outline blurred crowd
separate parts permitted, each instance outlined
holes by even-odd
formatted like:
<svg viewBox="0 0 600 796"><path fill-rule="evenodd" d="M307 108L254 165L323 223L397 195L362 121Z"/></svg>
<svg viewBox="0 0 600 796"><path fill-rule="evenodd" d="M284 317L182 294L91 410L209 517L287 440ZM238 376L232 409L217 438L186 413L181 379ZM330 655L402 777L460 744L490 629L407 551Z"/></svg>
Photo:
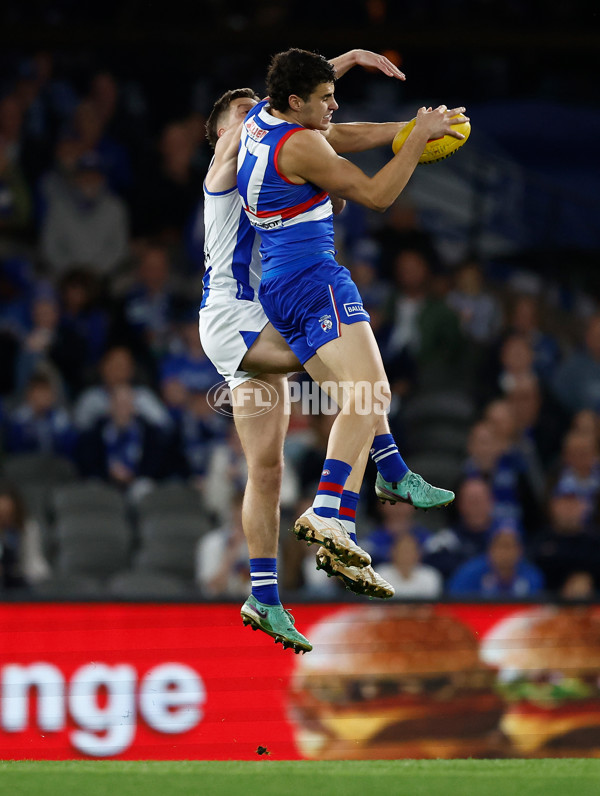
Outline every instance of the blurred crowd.
<svg viewBox="0 0 600 796"><path fill-rule="evenodd" d="M96 71L85 86L55 75L52 55L41 53L15 63L14 76L2 84L0 107L0 408L2 466L6 475L19 457L35 454L70 462L75 482L94 480L118 490L134 519L140 502L160 486L174 482L195 489L211 526L198 540L194 573L200 595L237 598L248 592L247 556L239 515L246 468L231 420L213 410L206 395L221 379L202 350L198 335L198 311L202 289L202 181L210 160L202 114L195 110L152 131L148 105L136 89L107 71ZM401 597L477 596L495 598L525 598L548 594L574 599L594 598L600 586L600 309L595 298L575 289L571 282L547 281L523 266L483 262L474 255L452 262L421 222L417 208L403 197L381 218L351 207L336 222L340 261L348 266L364 297L394 391L390 424L409 466L440 486L457 489L457 500L448 509L425 514L405 505L380 506L373 496L374 470L369 465L359 506L359 540ZM287 444L282 506L281 572L283 589L309 598L343 595L342 585L315 570L314 553L295 542L286 529L310 501L318 480L332 415L303 413L301 403L293 403ZM50 513L34 513L19 482L0 484L0 588L33 586L60 574L44 536Z"/></svg>

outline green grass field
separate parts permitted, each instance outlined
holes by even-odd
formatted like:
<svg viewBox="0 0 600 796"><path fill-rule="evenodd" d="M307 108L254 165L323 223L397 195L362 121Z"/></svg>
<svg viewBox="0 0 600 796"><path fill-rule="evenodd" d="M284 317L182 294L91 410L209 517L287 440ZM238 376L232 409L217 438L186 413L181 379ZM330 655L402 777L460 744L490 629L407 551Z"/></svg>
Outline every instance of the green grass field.
<svg viewBox="0 0 600 796"><path fill-rule="evenodd" d="M600 760L512 760L321 762L275 761L264 759L256 762L95 762L36 762L28 761L0 762L0 794L10 796L167 796L199 795L220 796L238 794L245 796L319 796L324 793L345 796L369 796L375 794L417 796L568 796L597 796L600 792Z"/></svg>

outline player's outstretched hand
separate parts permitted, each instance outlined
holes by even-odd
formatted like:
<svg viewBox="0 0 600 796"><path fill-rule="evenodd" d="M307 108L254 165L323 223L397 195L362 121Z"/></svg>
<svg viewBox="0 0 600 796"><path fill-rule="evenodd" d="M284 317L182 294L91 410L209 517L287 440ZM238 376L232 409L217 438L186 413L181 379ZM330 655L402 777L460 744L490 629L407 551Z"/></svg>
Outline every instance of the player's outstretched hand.
<svg viewBox="0 0 600 796"><path fill-rule="evenodd" d="M463 139L465 136L452 127L470 119L465 114L465 107L460 107L448 110L445 105L441 105L434 109L422 107L418 110L415 126L427 130L429 139L440 138L446 135L450 135L458 139Z"/></svg>
<svg viewBox="0 0 600 796"><path fill-rule="evenodd" d="M356 52L356 63L362 67L371 68L375 68L387 75L402 80L406 80L405 75L386 57L380 54L366 50L358 49Z"/></svg>

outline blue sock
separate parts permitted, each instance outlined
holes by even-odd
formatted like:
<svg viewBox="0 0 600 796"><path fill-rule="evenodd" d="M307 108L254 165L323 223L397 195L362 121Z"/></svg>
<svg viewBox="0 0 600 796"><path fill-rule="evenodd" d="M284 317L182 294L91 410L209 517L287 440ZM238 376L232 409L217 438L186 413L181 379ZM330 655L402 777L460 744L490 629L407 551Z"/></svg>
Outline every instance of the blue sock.
<svg viewBox="0 0 600 796"><path fill-rule="evenodd" d="M252 595L260 602L267 605L276 605L280 604L277 581L277 567L276 558L255 558L250 560L250 569L252 585Z"/></svg>
<svg viewBox="0 0 600 796"><path fill-rule="evenodd" d="M399 453L397 446L391 434L383 434L374 436L373 445L370 451L371 456L377 467L378 471L385 480L389 482L398 482L405 476L409 469Z"/></svg>
<svg viewBox="0 0 600 796"><path fill-rule="evenodd" d="M318 488L312 507L316 514L323 517L338 517L342 495L345 483L352 470L351 466L340 460L332 459L326 459L324 464L320 482Z"/></svg>
<svg viewBox="0 0 600 796"><path fill-rule="evenodd" d="M348 532L353 541L357 543L356 524L356 511L359 498L359 494L345 489L342 494L339 516L340 520Z"/></svg>

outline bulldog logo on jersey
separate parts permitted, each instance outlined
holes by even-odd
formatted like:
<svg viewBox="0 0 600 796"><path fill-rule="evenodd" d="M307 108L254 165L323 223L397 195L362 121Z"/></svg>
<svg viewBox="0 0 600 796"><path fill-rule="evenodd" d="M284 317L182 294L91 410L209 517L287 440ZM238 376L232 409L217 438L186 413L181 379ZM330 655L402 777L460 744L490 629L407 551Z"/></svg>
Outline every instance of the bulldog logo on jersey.
<svg viewBox="0 0 600 796"><path fill-rule="evenodd" d="M331 315L327 314L319 318L319 322L323 331L327 332L331 330L333 325L331 318Z"/></svg>

